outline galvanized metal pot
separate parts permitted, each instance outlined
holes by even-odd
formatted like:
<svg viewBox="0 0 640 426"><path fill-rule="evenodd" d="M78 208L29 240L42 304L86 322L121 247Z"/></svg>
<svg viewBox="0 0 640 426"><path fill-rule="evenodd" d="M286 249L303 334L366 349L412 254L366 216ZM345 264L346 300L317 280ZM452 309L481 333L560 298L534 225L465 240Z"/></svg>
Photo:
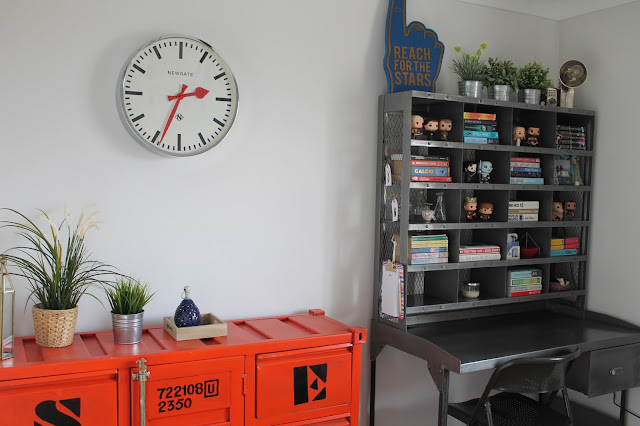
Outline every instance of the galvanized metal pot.
<svg viewBox="0 0 640 426"><path fill-rule="evenodd" d="M503 101L509 101L510 91L511 93L511 87L508 85L489 85L488 88L488 98Z"/></svg>
<svg viewBox="0 0 640 426"><path fill-rule="evenodd" d="M480 81L463 80L458 83L459 93L461 96L465 96L477 98L482 98L483 83Z"/></svg>
<svg viewBox="0 0 640 426"><path fill-rule="evenodd" d="M134 344L141 341L143 320L144 311L136 314L116 314L112 313L112 321L114 337L114 343L121 344Z"/></svg>
<svg viewBox="0 0 640 426"><path fill-rule="evenodd" d="M521 89L518 93L518 101L521 102L538 105L540 104L541 94L541 89Z"/></svg>

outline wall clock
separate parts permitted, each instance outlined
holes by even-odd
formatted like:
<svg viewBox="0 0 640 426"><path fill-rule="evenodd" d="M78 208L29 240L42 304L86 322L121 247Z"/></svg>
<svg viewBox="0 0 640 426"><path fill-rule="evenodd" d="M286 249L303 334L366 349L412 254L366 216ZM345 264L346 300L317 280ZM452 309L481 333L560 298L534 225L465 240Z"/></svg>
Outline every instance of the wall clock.
<svg viewBox="0 0 640 426"><path fill-rule="evenodd" d="M119 83L120 115L127 128L137 141L147 148L157 153L173 156L190 156L202 153L217 145L226 135L234 122L238 105L238 89L230 68L215 50L204 41L187 36L180 35L162 37L150 43L138 51L124 68Z"/></svg>

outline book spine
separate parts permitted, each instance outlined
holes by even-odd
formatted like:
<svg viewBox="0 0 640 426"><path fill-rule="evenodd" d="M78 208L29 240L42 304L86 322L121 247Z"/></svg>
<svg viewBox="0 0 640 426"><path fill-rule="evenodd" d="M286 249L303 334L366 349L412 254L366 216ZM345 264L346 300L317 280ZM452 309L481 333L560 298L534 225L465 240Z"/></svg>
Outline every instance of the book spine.
<svg viewBox="0 0 640 426"><path fill-rule="evenodd" d="M539 201L509 201L509 209L539 209Z"/></svg>
<svg viewBox="0 0 640 426"><path fill-rule="evenodd" d="M448 176L411 176L411 181L416 182L452 182L452 177Z"/></svg>
<svg viewBox="0 0 640 426"><path fill-rule="evenodd" d="M533 284L541 284L542 282L542 278L540 277L533 277L529 278L521 278L511 279L510 281L510 285L513 286L517 286Z"/></svg>
<svg viewBox="0 0 640 426"><path fill-rule="evenodd" d="M577 244L565 244L553 245L553 243L550 247L551 250L555 250L572 249L579 249L581 245Z"/></svg>
<svg viewBox="0 0 640 426"><path fill-rule="evenodd" d="M540 283L536 284L528 284L509 287L508 292L508 294L519 293L519 292L530 291L539 291L542 289L542 285L543 284Z"/></svg>
<svg viewBox="0 0 640 426"><path fill-rule="evenodd" d="M538 178L542 177L542 176L541 172L511 172L510 175L512 177L523 177Z"/></svg>
<svg viewBox="0 0 640 426"><path fill-rule="evenodd" d="M500 248L498 247L494 247L496 248L486 248L466 249L460 249L459 252L461 255L470 254L491 253L500 253Z"/></svg>
<svg viewBox="0 0 640 426"><path fill-rule="evenodd" d="M542 169L539 167L525 167L511 166L510 169L511 172L516 172L535 173L541 173Z"/></svg>
<svg viewBox="0 0 640 426"><path fill-rule="evenodd" d="M411 160L411 166L434 167L449 167L449 161L431 160Z"/></svg>
<svg viewBox="0 0 640 426"><path fill-rule="evenodd" d="M532 213L526 214L515 214L509 213L508 216L508 222L529 221L538 221L539 219L539 215L537 214Z"/></svg>
<svg viewBox="0 0 640 426"><path fill-rule="evenodd" d="M448 251L448 247L443 245L444 246L436 247L412 247L411 249L411 253L431 253L442 252L446 252Z"/></svg>
<svg viewBox="0 0 640 426"><path fill-rule="evenodd" d="M470 137L491 138L495 138L495 139L499 138L499 136L498 132L475 131L471 130L466 130L462 133L464 137Z"/></svg>
<svg viewBox="0 0 640 426"><path fill-rule="evenodd" d="M447 240L448 238L446 234L432 234L428 235L411 235L410 238L412 241L433 240Z"/></svg>
<svg viewBox="0 0 640 426"><path fill-rule="evenodd" d="M448 263L448 258L446 257L442 257L444 258L433 258L415 259L411 259L411 264L415 265L419 264L423 264L444 263Z"/></svg>
<svg viewBox="0 0 640 426"><path fill-rule="evenodd" d="M550 250L550 255L551 257L564 256L577 255L578 253L577 254L578 249L561 249L559 250Z"/></svg>
<svg viewBox="0 0 640 426"><path fill-rule="evenodd" d="M520 167L531 168L540 168L540 163L530 162L516 162L512 161L510 164L511 169L512 168Z"/></svg>
<svg viewBox="0 0 640 426"><path fill-rule="evenodd" d="M465 136L464 139L464 143L483 144L499 144L499 140L497 138L479 137L469 137Z"/></svg>
<svg viewBox="0 0 640 426"><path fill-rule="evenodd" d="M541 290L534 290L530 291L526 291L514 293L509 294L509 297L519 297L524 296L541 294L542 293Z"/></svg>
<svg viewBox="0 0 640 426"><path fill-rule="evenodd" d="M465 126L468 125L482 125L493 126L497 126L497 121L495 120L488 120L476 119L464 118L464 122Z"/></svg>
<svg viewBox="0 0 640 426"><path fill-rule="evenodd" d="M511 177L510 179L510 183L513 184L534 184L543 185L544 183L544 178L524 177Z"/></svg>
<svg viewBox="0 0 640 426"><path fill-rule="evenodd" d="M520 270L512 270L508 271L510 279L519 278L537 277L541 277L542 275L542 270L538 269L524 269Z"/></svg>
<svg viewBox="0 0 640 426"><path fill-rule="evenodd" d="M497 132L497 125L485 124L472 124L468 123L465 119L464 127L464 131L472 131L493 132Z"/></svg>
<svg viewBox="0 0 640 426"><path fill-rule="evenodd" d="M448 257L448 252L439 252L435 253L412 253L411 258L414 259L438 258L447 257Z"/></svg>
<svg viewBox="0 0 640 426"><path fill-rule="evenodd" d="M480 120L484 120L495 121L496 119L496 114L490 113L484 113L468 112L464 112L463 117L465 119Z"/></svg>
<svg viewBox="0 0 640 426"><path fill-rule="evenodd" d="M449 167L421 167L411 166L411 172L412 176L449 176Z"/></svg>
<svg viewBox="0 0 640 426"><path fill-rule="evenodd" d="M566 237L568 238L564 238L564 243L567 244L575 244L579 243L579 237Z"/></svg>
<svg viewBox="0 0 640 426"><path fill-rule="evenodd" d="M509 214L539 214L539 208L523 209L515 208L517 209L509 208L508 211Z"/></svg>
<svg viewBox="0 0 640 426"><path fill-rule="evenodd" d="M540 163L540 158L536 157L511 157L511 162L521 162L536 163Z"/></svg>
<svg viewBox="0 0 640 426"><path fill-rule="evenodd" d="M484 261L487 260L500 260L501 256L501 253L485 253L483 254L464 254L459 256L459 262Z"/></svg>

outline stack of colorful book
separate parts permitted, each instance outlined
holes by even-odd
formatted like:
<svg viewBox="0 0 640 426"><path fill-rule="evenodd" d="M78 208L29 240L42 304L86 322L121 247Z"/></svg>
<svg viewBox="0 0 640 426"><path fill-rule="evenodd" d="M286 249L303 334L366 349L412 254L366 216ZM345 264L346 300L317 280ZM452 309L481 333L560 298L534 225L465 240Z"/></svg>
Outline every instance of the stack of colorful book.
<svg viewBox="0 0 640 426"><path fill-rule="evenodd" d="M452 182L452 178L450 175L450 164L448 156L426 155L428 156L411 156L411 181L416 182ZM400 158L392 157L393 180L400 181L402 174L402 158L400 154Z"/></svg>
<svg viewBox="0 0 640 426"><path fill-rule="evenodd" d="M488 113L464 112L464 122L463 139L465 143L486 144L499 144L499 134L497 128L496 114Z"/></svg>
<svg viewBox="0 0 640 426"><path fill-rule="evenodd" d="M531 200L533 201L509 201L508 216L508 222L525 221L538 221L539 207L539 201Z"/></svg>
<svg viewBox="0 0 640 426"><path fill-rule="evenodd" d="M421 264L442 263L448 263L448 238L446 234L438 234L434 235L416 235L410 236L410 264L417 265Z"/></svg>
<svg viewBox="0 0 640 426"><path fill-rule="evenodd" d="M515 297L539 294L542 292L542 270L537 268L520 268L516 269L512 269L508 270L507 297Z"/></svg>
<svg viewBox="0 0 640 426"><path fill-rule="evenodd" d="M459 262L481 261L488 260L501 260L500 246L496 245L484 244L462 245L461 243L459 251Z"/></svg>
<svg viewBox="0 0 640 426"><path fill-rule="evenodd" d="M568 256L577 255L579 251L580 245L578 237L569 237L565 238L551 238L550 256L554 257L561 256Z"/></svg>
<svg viewBox="0 0 640 426"><path fill-rule="evenodd" d="M542 176L542 172L540 158L536 157L511 157L510 170L510 184L544 184L544 180Z"/></svg>
<svg viewBox="0 0 640 426"><path fill-rule="evenodd" d="M557 125L556 132L556 148L561 149L573 149L586 150L586 136L584 127L580 126L573 126Z"/></svg>

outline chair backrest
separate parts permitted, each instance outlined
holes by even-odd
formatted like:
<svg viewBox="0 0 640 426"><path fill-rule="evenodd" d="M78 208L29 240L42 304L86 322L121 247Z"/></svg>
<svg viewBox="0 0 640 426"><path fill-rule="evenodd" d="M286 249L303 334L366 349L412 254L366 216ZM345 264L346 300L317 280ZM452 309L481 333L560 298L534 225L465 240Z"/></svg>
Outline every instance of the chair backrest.
<svg viewBox="0 0 640 426"><path fill-rule="evenodd" d="M571 364L581 353L580 348L575 351L561 356L514 359L504 364L495 370L487 385L486 390L496 390L517 393L543 393L555 391L565 387L565 381L566 373Z"/></svg>

